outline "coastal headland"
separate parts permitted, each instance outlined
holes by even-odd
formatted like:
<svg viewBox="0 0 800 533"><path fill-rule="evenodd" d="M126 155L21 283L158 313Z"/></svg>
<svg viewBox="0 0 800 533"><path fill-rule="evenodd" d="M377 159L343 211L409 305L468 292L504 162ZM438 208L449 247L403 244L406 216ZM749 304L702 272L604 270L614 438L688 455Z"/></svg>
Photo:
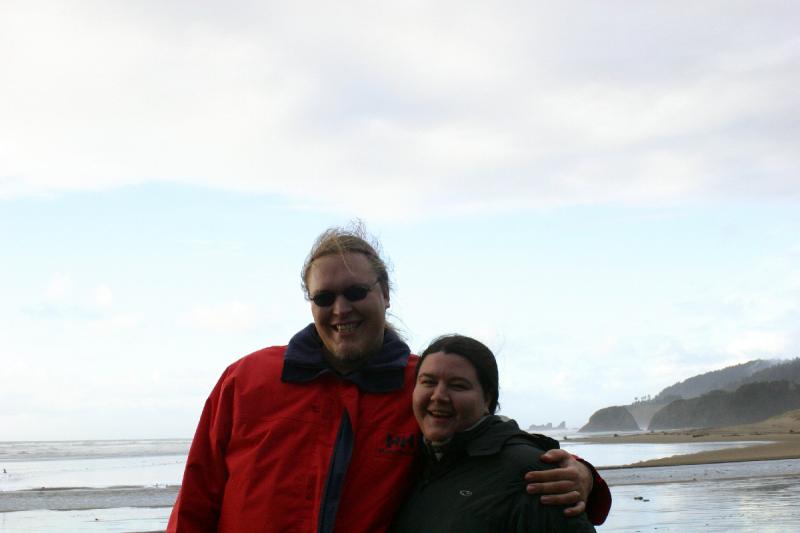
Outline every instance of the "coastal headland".
<svg viewBox="0 0 800 533"><path fill-rule="evenodd" d="M758 423L715 428L701 428L652 432L623 435L615 434L611 435L576 438L577 441L602 444L645 443L672 443L758 441L763 443L750 446L715 450L643 461L616 468L637 467L689 465L800 458L800 410L793 410Z"/></svg>

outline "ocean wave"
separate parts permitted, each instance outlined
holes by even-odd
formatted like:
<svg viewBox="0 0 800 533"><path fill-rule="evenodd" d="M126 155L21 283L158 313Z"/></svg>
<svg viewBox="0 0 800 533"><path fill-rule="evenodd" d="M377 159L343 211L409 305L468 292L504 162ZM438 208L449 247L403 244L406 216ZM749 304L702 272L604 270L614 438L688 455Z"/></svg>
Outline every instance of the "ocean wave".
<svg viewBox="0 0 800 533"><path fill-rule="evenodd" d="M0 462L63 460L68 459L91 459L129 457L143 457L172 455L187 456L191 439L138 439L136 440L104 440L82 441L0 441Z"/></svg>

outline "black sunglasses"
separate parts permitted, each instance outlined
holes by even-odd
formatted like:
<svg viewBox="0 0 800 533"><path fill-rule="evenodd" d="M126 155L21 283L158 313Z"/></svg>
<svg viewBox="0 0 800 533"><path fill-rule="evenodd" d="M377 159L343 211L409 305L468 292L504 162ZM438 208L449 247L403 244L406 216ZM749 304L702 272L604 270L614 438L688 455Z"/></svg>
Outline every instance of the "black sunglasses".
<svg viewBox="0 0 800 533"><path fill-rule="evenodd" d="M354 302L364 300L368 294L381 280L378 280L370 286L364 285L353 285L346 288L342 292L322 291L308 298L315 304L320 307L327 307L332 306L339 294L343 295L349 302Z"/></svg>

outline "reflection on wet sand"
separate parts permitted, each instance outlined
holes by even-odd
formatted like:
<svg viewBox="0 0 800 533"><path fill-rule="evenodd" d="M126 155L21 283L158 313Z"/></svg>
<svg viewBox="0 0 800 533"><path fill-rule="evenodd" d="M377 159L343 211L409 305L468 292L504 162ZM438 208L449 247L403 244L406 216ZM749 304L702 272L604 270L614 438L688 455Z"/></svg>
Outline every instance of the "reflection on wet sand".
<svg viewBox="0 0 800 533"><path fill-rule="evenodd" d="M614 500L612 513L599 531L616 532L737 532L782 533L797 530L800 518L800 460L786 460L654 468L643 468L603 471L603 475L608 478Z"/></svg>

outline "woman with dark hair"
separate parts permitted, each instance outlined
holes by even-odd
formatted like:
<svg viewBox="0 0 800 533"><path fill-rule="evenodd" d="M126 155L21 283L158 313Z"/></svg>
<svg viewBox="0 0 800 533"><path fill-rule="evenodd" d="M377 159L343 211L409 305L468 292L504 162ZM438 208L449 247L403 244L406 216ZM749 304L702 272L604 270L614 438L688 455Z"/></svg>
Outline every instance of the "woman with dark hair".
<svg viewBox="0 0 800 533"><path fill-rule="evenodd" d="M557 441L541 435L531 435L520 430L514 420L505 420L495 415L498 404L499 389L497 364L491 351L477 340L459 335L447 335L438 338L424 351L416 367L416 383L413 395L413 411L424 437L425 461L423 473L396 517L392 529L394 533L419 532L506 532L579 533L596 531L584 514L567 518L559 507L543 505L525 493L521 473L532 470L552 468L538 459L543 452L558 447Z"/></svg>

